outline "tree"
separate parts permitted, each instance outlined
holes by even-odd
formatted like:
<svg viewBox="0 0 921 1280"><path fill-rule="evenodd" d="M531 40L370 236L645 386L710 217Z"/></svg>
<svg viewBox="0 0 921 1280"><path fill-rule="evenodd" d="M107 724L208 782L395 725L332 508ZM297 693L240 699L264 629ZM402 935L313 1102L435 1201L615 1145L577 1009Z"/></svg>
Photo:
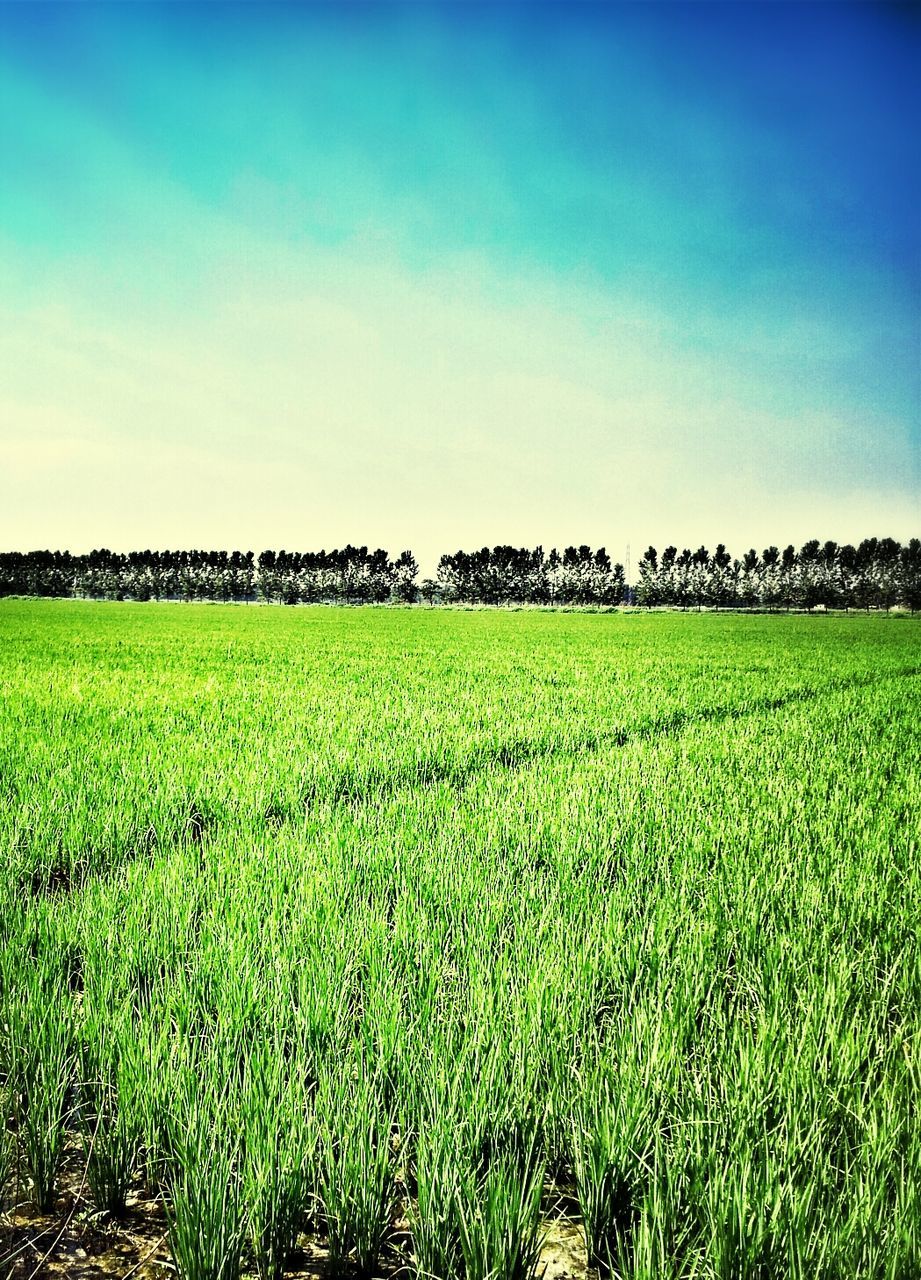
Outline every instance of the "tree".
<svg viewBox="0 0 921 1280"><path fill-rule="evenodd" d="M690 600L700 609L708 600L710 556L708 549L702 545L691 558L689 581Z"/></svg>
<svg viewBox="0 0 921 1280"><path fill-rule="evenodd" d="M744 555L738 570L738 590L740 602L747 607L752 607L759 602L760 577L762 570L762 564L755 549L751 548Z"/></svg>
<svg viewBox="0 0 921 1280"><path fill-rule="evenodd" d="M793 591L794 602L800 607L811 610L820 602L820 543L816 540L809 540L802 548L797 559L797 570Z"/></svg>
<svg viewBox="0 0 921 1280"><path fill-rule="evenodd" d="M732 559L723 543L719 543L710 562L710 572L707 593L710 604L717 608L734 604L735 590L735 582L731 567Z"/></svg>
<svg viewBox="0 0 921 1280"><path fill-rule="evenodd" d="M662 603L658 580L658 554L655 547L650 546L644 553L638 565L637 603L641 605L652 606Z"/></svg>
<svg viewBox="0 0 921 1280"><path fill-rule="evenodd" d="M891 538L883 538L877 543L876 562L876 574L878 586L878 595L880 606L888 610L898 602L900 593L900 579L901 547L899 543Z"/></svg>
<svg viewBox="0 0 921 1280"><path fill-rule="evenodd" d="M876 560L877 556L878 538L864 539L859 545L856 552L856 570L854 588L854 602L857 607L868 610L879 605L879 589Z"/></svg>
<svg viewBox="0 0 921 1280"><path fill-rule="evenodd" d="M416 583L416 578L418 574L418 564L415 558L409 550L404 550L398 557L393 566L393 596L395 600L406 603L414 603L418 597L418 589Z"/></svg>
<svg viewBox="0 0 921 1280"><path fill-rule="evenodd" d="M779 568L779 603L789 610L795 599L796 584L794 578L797 567L797 558L794 546L790 543L782 552Z"/></svg>
<svg viewBox="0 0 921 1280"><path fill-rule="evenodd" d="M902 548L899 559L899 593L901 602L913 612L921 608L921 540L913 538Z"/></svg>

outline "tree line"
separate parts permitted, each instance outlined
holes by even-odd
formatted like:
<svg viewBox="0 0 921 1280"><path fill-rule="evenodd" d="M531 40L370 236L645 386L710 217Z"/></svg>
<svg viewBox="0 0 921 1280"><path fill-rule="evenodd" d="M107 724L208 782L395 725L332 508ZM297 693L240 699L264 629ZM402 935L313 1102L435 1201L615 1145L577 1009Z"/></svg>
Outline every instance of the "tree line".
<svg viewBox="0 0 921 1280"><path fill-rule="evenodd" d="M695 551L668 546L661 555L650 546L638 564L637 603L648 606L761 608L766 610L830 608L887 609L899 604L913 610L921 608L921 540L914 538L904 545L891 538L870 538L856 546L829 541L810 540L797 552L791 544L782 551L771 545L760 554L752 548L740 559L733 559L721 543L712 554L704 546Z"/></svg>
<svg viewBox="0 0 921 1280"><path fill-rule="evenodd" d="M84 555L46 551L0 554L0 596L13 594L104 599L264 602L285 604L335 602L355 604L416 600L418 565L409 550L392 559L386 551L350 546L341 549L308 553L266 550L257 556L251 551L144 551L121 554L103 548Z"/></svg>
<svg viewBox="0 0 921 1280"><path fill-rule="evenodd" d="M593 551L586 544L578 547L568 547L561 553L554 548L546 556L542 547L531 549L502 546L441 556L435 583L423 584L426 594L451 602L487 604L518 603L588 605L616 605L625 601L625 582L623 565L613 564L604 547Z"/></svg>
<svg viewBox="0 0 921 1280"><path fill-rule="evenodd" d="M47 551L0 553L0 596L19 595L105 599L306 603L435 603L613 606L624 603L681 608L850 609L921 608L921 541L870 538L855 546L812 540L799 549L770 547L735 560L721 543L714 551L649 547L639 562L636 584L627 584L622 564L614 563L604 548L568 547L561 551L500 546L442 555L435 578L418 581L419 565L410 550L393 558L384 550L350 546L328 552L146 551L118 553L103 548L84 555Z"/></svg>

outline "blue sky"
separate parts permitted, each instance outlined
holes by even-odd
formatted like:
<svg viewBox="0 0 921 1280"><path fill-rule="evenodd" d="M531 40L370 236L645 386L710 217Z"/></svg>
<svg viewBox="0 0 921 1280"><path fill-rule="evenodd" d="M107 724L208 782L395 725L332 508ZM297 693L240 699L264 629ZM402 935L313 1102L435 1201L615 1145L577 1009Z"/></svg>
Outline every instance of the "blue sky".
<svg viewBox="0 0 921 1280"><path fill-rule="evenodd" d="M921 27L910 9L884 5L770 4L236 6L232 5L0 5L0 542L7 546L326 546L347 540L416 548L427 562L441 550L492 542L604 542L620 556L624 543L726 541L735 549L786 539L916 534L921 528L921 161L918 144Z"/></svg>

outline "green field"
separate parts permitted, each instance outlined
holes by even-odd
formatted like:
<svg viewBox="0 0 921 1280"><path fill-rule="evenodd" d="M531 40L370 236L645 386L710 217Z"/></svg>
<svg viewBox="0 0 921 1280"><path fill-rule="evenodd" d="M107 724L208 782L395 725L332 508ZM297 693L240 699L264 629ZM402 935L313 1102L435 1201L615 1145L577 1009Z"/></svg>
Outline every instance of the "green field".
<svg viewBox="0 0 921 1280"><path fill-rule="evenodd" d="M185 1280L229 1280L242 1271L528 1280L568 1228L584 1234L587 1261L604 1275L650 1279L910 1278L921 1274L921 946L921 622L908 617L766 617L104 604L0 601L0 1093L6 1110L4 1271L25 1277L55 1273L56 1234L102 1256L141 1234L145 1214L169 1232L163 1247L109 1272L164 1276L167 1257Z"/></svg>

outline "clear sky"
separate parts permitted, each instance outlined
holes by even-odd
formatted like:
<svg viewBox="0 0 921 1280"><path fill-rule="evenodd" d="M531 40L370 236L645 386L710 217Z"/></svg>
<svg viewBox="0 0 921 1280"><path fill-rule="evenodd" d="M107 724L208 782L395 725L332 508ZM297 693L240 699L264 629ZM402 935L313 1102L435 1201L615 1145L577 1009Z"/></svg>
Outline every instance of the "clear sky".
<svg viewBox="0 0 921 1280"><path fill-rule="evenodd" d="M498 542L632 546L726 542L734 552L776 541L921 534L921 26L917 10L884 4L296 5L0 4L0 549L194 547L319 549L348 541L416 550L428 568L439 552Z"/></svg>

